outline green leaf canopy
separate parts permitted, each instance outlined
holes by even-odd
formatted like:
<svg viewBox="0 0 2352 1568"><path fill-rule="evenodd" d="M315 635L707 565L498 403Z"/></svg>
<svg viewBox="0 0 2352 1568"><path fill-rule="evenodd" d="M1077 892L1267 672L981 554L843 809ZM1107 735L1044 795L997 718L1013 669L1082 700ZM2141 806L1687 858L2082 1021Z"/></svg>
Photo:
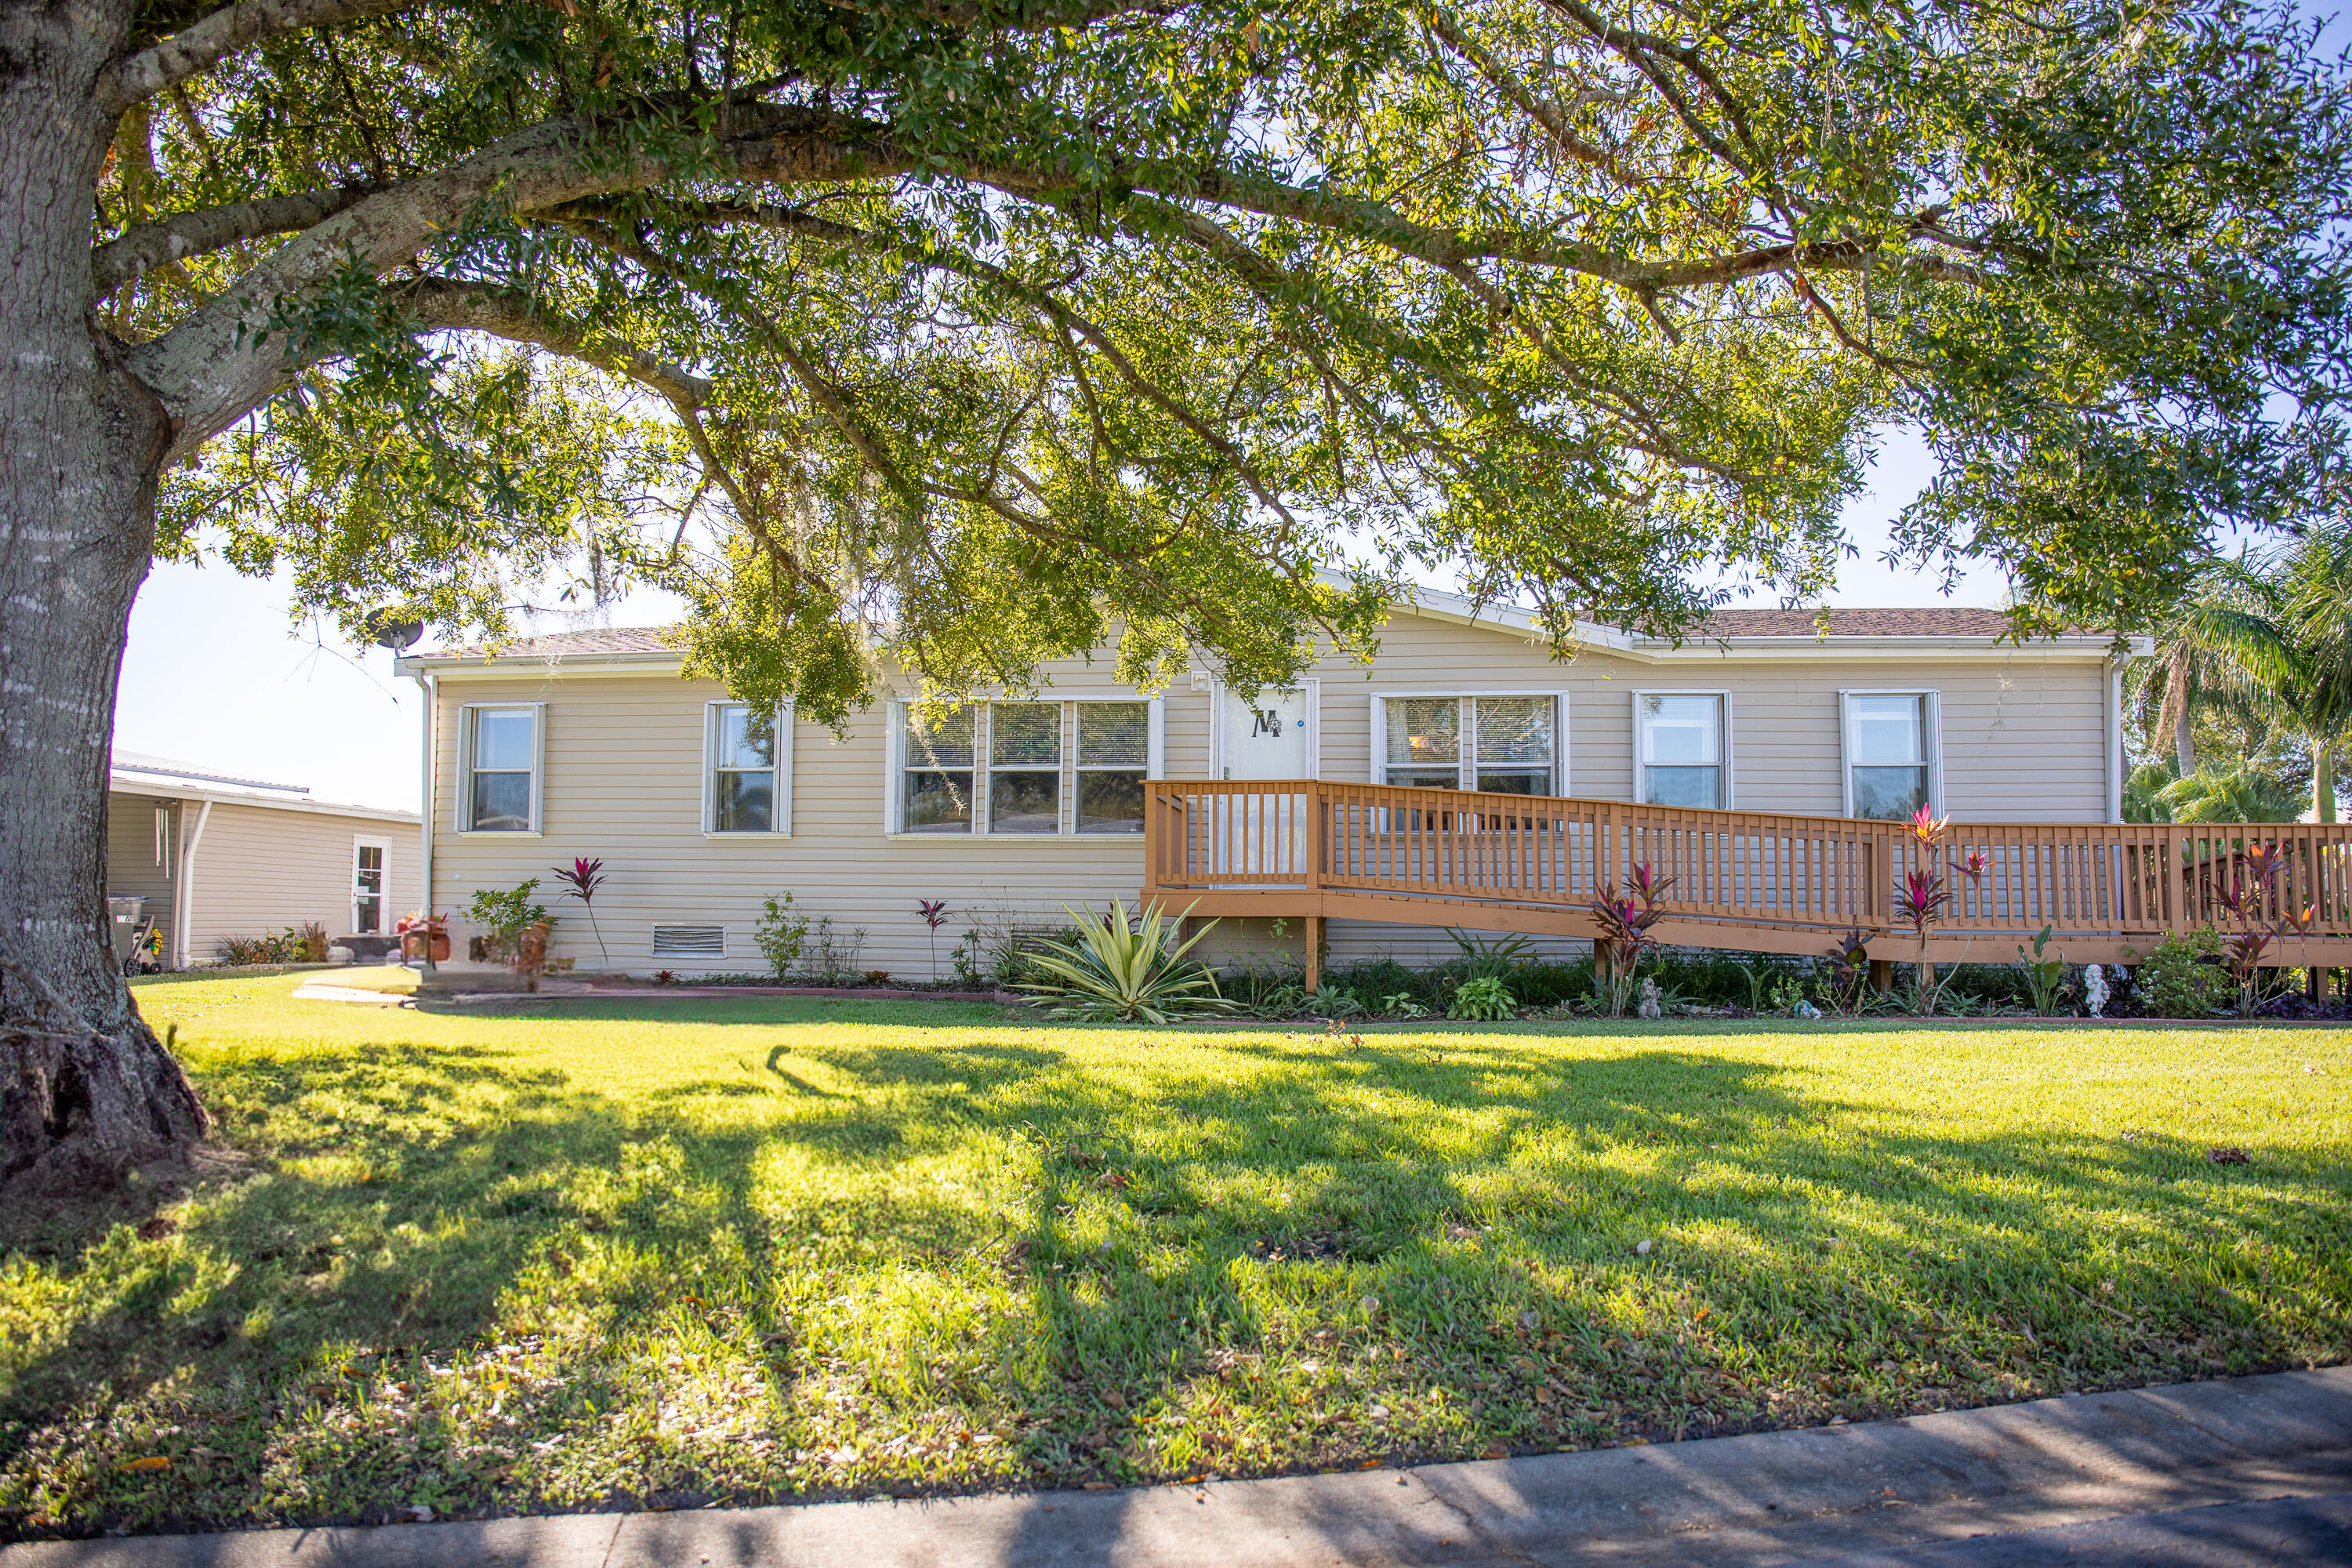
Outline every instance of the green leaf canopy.
<svg viewBox="0 0 2352 1568"><path fill-rule="evenodd" d="M1148 682L1198 658L1247 686L1290 679L1320 637L1361 652L1395 584L1417 565L1458 564L1482 593L1527 599L1565 644L1583 616L1672 634L1705 613L1712 574L1801 596L1827 585L1875 430L1917 422L1943 466L1898 535L1930 567L1974 555L2012 575L2020 630L2067 622L2125 628L2154 619L2219 529L2287 516L2331 463L2345 371L2346 81L2287 11L2232 4L1675 3L1016 0L686 5L653 0L457 5L281 0L211 14L156 5L100 87L123 117L97 212L92 309L178 423L157 548L292 570L305 605L357 619L388 599L457 630L499 631L517 584L556 573L584 595L642 580L684 592L694 668L837 721L895 658L945 693L1033 682L1040 660L1118 638L1121 673Z"/></svg>

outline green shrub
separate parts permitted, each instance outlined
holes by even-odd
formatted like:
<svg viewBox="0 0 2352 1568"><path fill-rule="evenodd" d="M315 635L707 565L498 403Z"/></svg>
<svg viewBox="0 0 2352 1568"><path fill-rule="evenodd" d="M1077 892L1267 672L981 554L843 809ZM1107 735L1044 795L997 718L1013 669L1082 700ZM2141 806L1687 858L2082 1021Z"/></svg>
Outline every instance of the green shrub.
<svg viewBox="0 0 2352 1568"><path fill-rule="evenodd" d="M1804 966L1798 960L1778 955L1749 955L1720 952L1668 950L1655 954L1649 965L1650 973L1657 981L1662 994L1675 993L1692 1004L1717 1007L1733 1005L1761 1011L1774 987L1782 978L1801 973Z"/></svg>
<svg viewBox="0 0 2352 1568"><path fill-rule="evenodd" d="M763 911L755 927L754 942L768 961L776 982L783 983L801 960L809 927L808 917L793 912L793 896L789 890L763 900Z"/></svg>
<svg viewBox="0 0 2352 1568"><path fill-rule="evenodd" d="M1456 988L1447 1012L1448 1017L1479 1021L1497 1021L1510 1019L1517 1012L1514 998L1500 978L1489 975L1466 980Z"/></svg>
<svg viewBox="0 0 2352 1568"><path fill-rule="evenodd" d="M2168 935L2139 964L2134 976L2134 996L2140 1011L2147 1016L2191 1019L2213 1016L2216 994L2225 987L2226 979L2217 963L2222 946L2219 933L2210 926L2194 932Z"/></svg>
<svg viewBox="0 0 2352 1568"><path fill-rule="evenodd" d="M2047 951L2053 927L2046 923L2035 939L2031 953L2021 943L2018 948L2021 968L2032 998L2032 1007L2037 1016L2052 1016L2056 1013L2063 996L2071 991L2065 983L2067 967L2062 952L2053 956Z"/></svg>
<svg viewBox="0 0 2352 1568"><path fill-rule="evenodd" d="M867 928L856 927L836 933L831 916L822 916L807 931L806 978L813 984L846 988L860 984L880 984L870 977L873 973L863 969L860 958L868 936Z"/></svg>
<svg viewBox="0 0 2352 1568"><path fill-rule="evenodd" d="M216 959L223 965L242 967L303 962L301 936L289 926L277 934L250 937L224 936L216 942Z"/></svg>
<svg viewBox="0 0 2352 1568"><path fill-rule="evenodd" d="M488 929L505 955L512 955L523 929L541 922L551 926L556 923L545 907L532 900L540 880L530 878L510 889L477 889L466 912L468 921Z"/></svg>

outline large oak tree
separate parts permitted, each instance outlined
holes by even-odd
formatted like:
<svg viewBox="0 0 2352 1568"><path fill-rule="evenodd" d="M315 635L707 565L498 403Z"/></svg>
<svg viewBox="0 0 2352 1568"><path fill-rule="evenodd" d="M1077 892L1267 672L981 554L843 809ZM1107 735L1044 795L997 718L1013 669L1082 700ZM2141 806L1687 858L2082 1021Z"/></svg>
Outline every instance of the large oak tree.
<svg viewBox="0 0 2352 1568"><path fill-rule="evenodd" d="M1454 563L1486 591L1529 599L1564 640L1580 615L1673 632L1706 608L1700 567L1799 595L1825 583L1874 429L1916 421L1944 465L1902 535L1927 564L1988 557L2018 584L2020 626L2147 619L2218 528L2284 515L2330 445L2343 374L2345 84L2287 16L2220 0L1298 0L1265 7L1230 0L247 0L230 5L0 0L0 1180L46 1182L173 1152L203 1131L204 1110L109 963L102 918L105 768L127 613L151 560L208 552L294 575L303 604L356 623L372 604L494 633L516 581L663 582L689 595L694 667L832 719L864 700L884 649L945 692L1007 683L1118 628L1123 668L1141 679L1202 658L1246 684L1284 680L1316 634L1362 649L1391 578L1414 561Z"/></svg>

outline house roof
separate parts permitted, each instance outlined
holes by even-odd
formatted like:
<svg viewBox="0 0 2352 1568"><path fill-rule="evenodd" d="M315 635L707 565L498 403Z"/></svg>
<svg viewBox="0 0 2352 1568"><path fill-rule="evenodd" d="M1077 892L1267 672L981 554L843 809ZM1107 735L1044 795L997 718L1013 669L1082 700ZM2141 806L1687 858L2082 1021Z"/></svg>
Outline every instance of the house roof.
<svg viewBox="0 0 2352 1568"><path fill-rule="evenodd" d="M308 786L256 780L151 754L115 749L110 756L112 773L147 775L201 784L223 784L244 789L272 791L298 796L310 794Z"/></svg>
<svg viewBox="0 0 2352 1568"><path fill-rule="evenodd" d="M1717 610L1679 643L1580 621L1577 636L1596 648L1645 661L1725 656L1745 649L1756 655L1838 653L1954 651L1982 655L2012 652L2004 612L1979 606ZM466 647L409 656L399 668L500 666L521 661L563 660L625 668L665 665L677 658L674 626L594 628L523 637L504 645ZM1442 590L1421 588L1399 610L1524 636L1541 635L1533 616L1517 606L1478 603ZM2113 643L2109 634L2075 631L2059 637L2030 639L2032 647L2085 657L2107 657ZM2146 638L2134 638L2134 651L2147 653Z"/></svg>
<svg viewBox="0 0 2352 1568"><path fill-rule="evenodd" d="M1917 607L1798 609L1718 609L1690 635L1695 638L1859 637L2000 637L2009 629L2008 618L2000 610L1979 607Z"/></svg>
<svg viewBox="0 0 2352 1568"><path fill-rule="evenodd" d="M471 645L414 657L428 658L543 658L591 654L674 653L671 638L677 628L665 626L594 628L523 637L500 645Z"/></svg>
<svg viewBox="0 0 2352 1568"><path fill-rule="evenodd" d="M131 795L199 802L211 801L411 825L420 822L419 813L387 808L313 799L308 786L254 780L182 762L117 748L111 754L109 791Z"/></svg>

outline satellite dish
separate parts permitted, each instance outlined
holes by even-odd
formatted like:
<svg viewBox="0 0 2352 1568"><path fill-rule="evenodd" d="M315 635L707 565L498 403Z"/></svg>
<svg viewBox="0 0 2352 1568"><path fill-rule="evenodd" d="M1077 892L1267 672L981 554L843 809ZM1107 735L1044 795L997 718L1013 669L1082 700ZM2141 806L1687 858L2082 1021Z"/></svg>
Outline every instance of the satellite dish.
<svg viewBox="0 0 2352 1568"><path fill-rule="evenodd" d="M362 628L370 642L398 654L417 642L423 629L422 620L410 618L389 607L370 611L362 620Z"/></svg>

